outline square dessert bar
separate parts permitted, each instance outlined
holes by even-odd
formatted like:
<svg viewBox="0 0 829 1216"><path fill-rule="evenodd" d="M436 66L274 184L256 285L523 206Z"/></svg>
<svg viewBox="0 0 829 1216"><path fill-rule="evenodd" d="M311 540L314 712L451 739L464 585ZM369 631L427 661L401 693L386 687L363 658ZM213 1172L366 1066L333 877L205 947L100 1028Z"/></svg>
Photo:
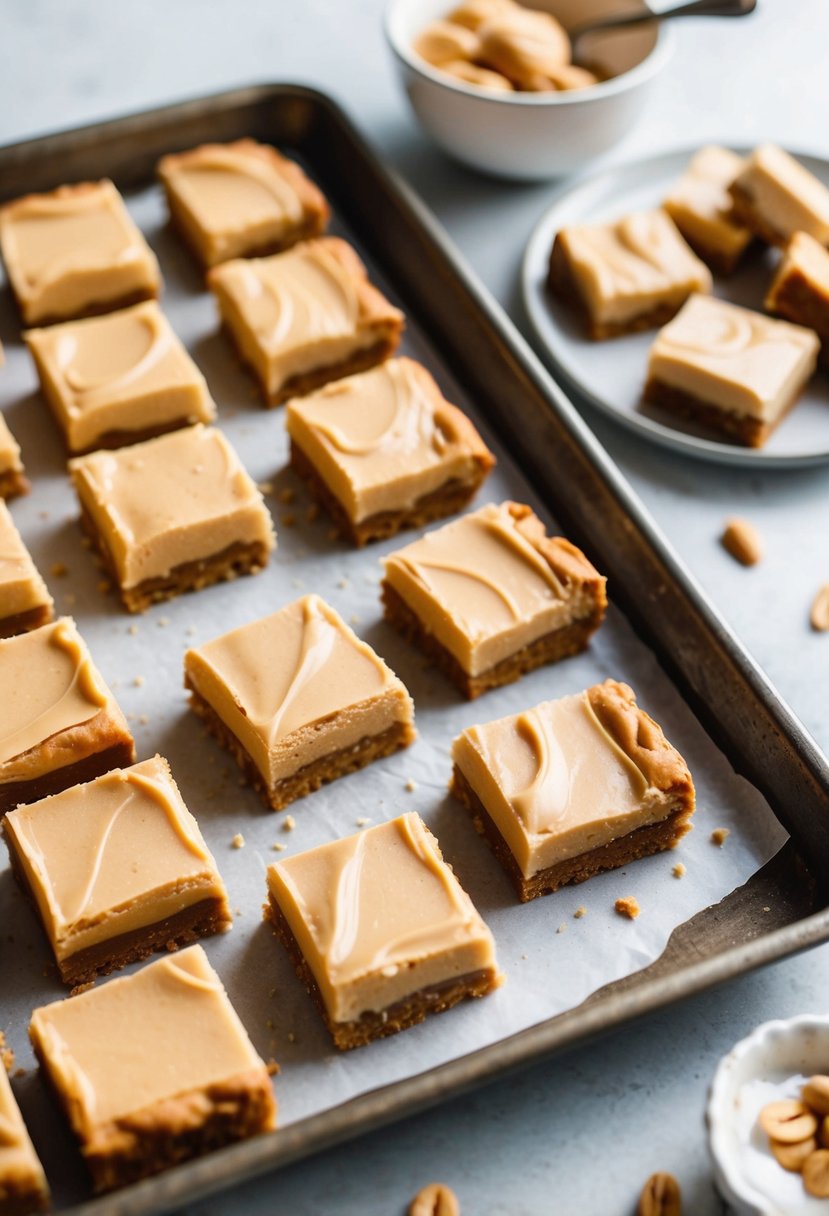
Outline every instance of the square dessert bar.
<svg viewBox="0 0 829 1216"><path fill-rule="evenodd" d="M782 246L798 231L806 232L823 245L829 245L829 189L804 166L781 148L771 144L764 144L754 150L730 187L734 218L768 244Z"/></svg>
<svg viewBox="0 0 829 1216"><path fill-rule="evenodd" d="M30 488L21 459L19 446L10 431L4 417L0 413L0 499L8 499L28 493Z"/></svg>
<svg viewBox="0 0 829 1216"><path fill-rule="evenodd" d="M465 998L485 996L501 984L492 935L442 855L437 841L416 813L409 814L272 864L267 871L268 901L264 912L286 949L298 975L314 999L338 1049L349 1050L422 1022L427 1014L445 1011Z"/></svg>
<svg viewBox="0 0 829 1216"><path fill-rule="evenodd" d="M53 601L20 536L5 502L0 497L0 638L5 638L37 628L51 621L53 617Z"/></svg>
<svg viewBox="0 0 829 1216"><path fill-rule="evenodd" d="M260 572L276 544L272 522L259 490L243 467L234 449L219 430L199 424L112 452L98 451L70 460L69 468L81 504L81 522L117 585L122 602L130 612L142 612L152 604L244 574Z"/></svg>
<svg viewBox="0 0 829 1216"><path fill-rule="evenodd" d="M276 1106L268 1068L259 1056L200 945L151 963L130 976L116 978L97 988L34 1010L29 1031L36 1055L78 1141L97 1192L112 1190L229 1144L275 1128Z"/></svg>
<svg viewBox="0 0 829 1216"><path fill-rule="evenodd" d="M236 629L184 654L185 686L189 690L191 707L232 756L268 806L276 810L336 779L409 745L415 738L412 700L402 683L368 644L360 640L333 609L316 595L306 596L262 619Z"/></svg>
<svg viewBox="0 0 829 1216"><path fill-rule="evenodd" d="M743 168L744 159L728 149L716 146L709 146L698 150L662 205L689 245L717 273L730 274L753 238L752 230L736 221L732 215L733 205L728 189Z"/></svg>
<svg viewBox="0 0 829 1216"><path fill-rule="evenodd" d="M576 546L559 537L547 537L543 523L527 505L508 502L491 504L431 532L385 559L382 596L386 618L445 672L467 698L472 699L491 688L511 682L539 666L581 652L603 620L606 607L605 581Z"/></svg>
<svg viewBox="0 0 829 1216"><path fill-rule="evenodd" d="M180 153L167 155L159 162L158 173L165 190L172 220L205 269L236 257L264 256L286 248L303 239L318 236L324 231L330 214L325 198L297 164L274 149L248 138L225 144L208 144Z"/></svg>
<svg viewBox="0 0 829 1216"><path fill-rule="evenodd" d="M213 421L216 411L205 380L154 300L106 316L30 330L24 336L35 363L42 390L62 433L68 451L78 454L100 448L113 449L194 423Z"/></svg>
<svg viewBox="0 0 829 1216"><path fill-rule="evenodd" d="M374 370L330 384L313 395L288 402L286 424L291 443L291 463L346 536L356 545L392 536L404 528L416 527L463 509L496 462L468 417L444 399L429 371L409 358L390 359Z"/></svg>
<svg viewBox="0 0 829 1216"><path fill-rule="evenodd" d="M79 986L162 949L174 950L205 935L227 930L232 922L224 885L194 817L188 812L165 759L158 755L128 768L112 770L95 780L9 812L1 822L15 874L36 908L53 951L63 982Z"/></svg>
<svg viewBox="0 0 829 1216"><path fill-rule="evenodd" d="M609 679L578 694L542 704L523 713L468 728L454 741L451 791L466 808L514 884L522 902L673 846L688 832L695 805L694 785L684 760L665 737L660 727L637 705L635 694L628 686Z"/></svg>
<svg viewBox="0 0 829 1216"><path fill-rule="evenodd" d="M659 333L651 348L644 398L668 412L702 425L732 442L760 448L796 400L815 367L820 342L814 332L705 295L692 297L676 318Z"/></svg>
<svg viewBox="0 0 829 1216"><path fill-rule="evenodd" d="M115 767L135 762L134 743L123 715L94 664L73 620L65 617L30 632L0 640L0 815L23 803L29 803L95 777Z"/></svg>
<svg viewBox="0 0 829 1216"><path fill-rule="evenodd" d="M793 235L785 249L763 305L767 310L789 321L815 330L821 342L823 363L827 362L829 347L829 251L805 232L798 232Z"/></svg>
<svg viewBox="0 0 829 1216"><path fill-rule="evenodd" d="M549 281L552 292L581 313L589 336L598 340L655 327L671 319L692 292L710 292L712 277L708 268L692 251L667 213L660 209L633 213L613 223L566 227L557 233L551 255Z"/></svg>
<svg viewBox="0 0 829 1216"><path fill-rule="evenodd" d="M284 253L261 259L236 259L211 269L207 282L216 297L222 319L238 349L241 358L255 371L267 405L275 405L295 395L305 394L333 380L373 367L395 351L404 325L404 317L369 281L366 269L354 250L344 241L334 236L304 242Z"/></svg>
<svg viewBox="0 0 829 1216"><path fill-rule="evenodd" d="M32 1143L12 1090L5 1068L0 1060L0 1212L5 1216L21 1216L46 1209L49 1204L50 1192L42 1166Z"/></svg>
<svg viewBox="0 0 829 1216"><path fill-rule="evenodd" d="M128 213L122 197L111 181L104 180L60 187L49 193L28 195L0 207L0 247L11 286L25 325L39 325L105 312L159 295L161 280L157 260Z"/></svg>

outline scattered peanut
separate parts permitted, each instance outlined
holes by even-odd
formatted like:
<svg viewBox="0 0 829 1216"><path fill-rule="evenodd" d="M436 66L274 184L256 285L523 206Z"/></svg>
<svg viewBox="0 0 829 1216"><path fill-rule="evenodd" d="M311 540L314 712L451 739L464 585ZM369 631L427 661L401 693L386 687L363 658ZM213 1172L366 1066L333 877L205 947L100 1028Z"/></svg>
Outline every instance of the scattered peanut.
<svg viewBox="0 0 829 1216"><path fill-rule="evenodd" d="M734 518L726 521L726 525L721 538L721 543L728 553L744 566L752 566L758 563L762 557L762 545L759 534L754 526L744 519Z"/></svg>
<svg viewBox="0 0 829 1216"><path fill-rule="evenodd" d="M420 1190L411 1202L408 1211L408 1216L459 1216L460 1210L460 1205L453 1191L446 1185L439 1183L432 1183Z"/></svg>
<svg viewBox="0 0 829 1216"><path fill-rule="evenodd" d="M772 1140L770 1142L770 1147L773 1155L782 1168L790 1172L801 1173L806 1160L818 1147L816 1140L812 1137L801 1142L792 1144L782 1143Z"/></svg>
<svg viewBox="0 0 829 1216"><path fill-rule="evenodd" d="M829 1076L815 1075L802 1086L802 1098L804 1103L816 1114L824 1116L829 1115Z"/></svg>
<svg viewBox="0 0 829 1216"><path fill-rule="evenodd" d="M829 1150L823 1149L818 1149L807 1158L802 1170L803 1184L807 1193L818 1198L829 1198Z"/></svg>
<svg viewBox="0 0 829 1216"><path fill-rule="evenodd" d="M670 1173L660 1172L652 1175L645 1184L641 1193L637 1210L637 1216L681 1216L681 1192L676 1179Z"/></svg>

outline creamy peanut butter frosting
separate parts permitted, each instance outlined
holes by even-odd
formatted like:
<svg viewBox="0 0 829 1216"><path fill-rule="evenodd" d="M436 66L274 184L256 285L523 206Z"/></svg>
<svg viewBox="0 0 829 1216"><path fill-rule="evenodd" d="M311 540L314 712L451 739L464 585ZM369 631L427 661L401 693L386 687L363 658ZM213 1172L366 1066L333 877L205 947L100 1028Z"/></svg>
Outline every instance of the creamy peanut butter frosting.
<svg viewBox="0 0 829 1216"><path fill-rule="evenodd" d="M91 657L71 618L64 617L53 623L14 638L0 639L0 780L15 780L17 758L25 759L25 753L61 732L89 721L105 707L112 708L111 695L93 664Z"/></svg>
<svg viewBox="0 0 829 1216"><path fill-rule="evenodd" d="M360 640L333 609L316 595L308 595L270 615L185 653L185 677L239 739L270 785L320 757L351 746L367 736L378 734L398 722L413 722L413 704L402 683L368 644Z"/></svg>
<svg viewBox="0 0 829 1216"><path fill-rule="evenodd" d="M29 331L24 335L36 362L44 390L64 432L69 450L82 450L93 445L101 436L113 431L140 431L175 422L210 422L216 414L205 380L154 300L109 315Z"/></svg>
<svg viewBox="0 0 829 1216"><path fill-rule="evenodd" d="M123 199L110 180L64 187L47 194L25 196L0 209L0 244L10 279L28 324L46 317L75 315L91 304L114 300L132 294L157 295L161 282L157 261L125 208Z"/></svg>
<svg viewBox="0 0 829 1216"><path fill-rule="evenodd" d="M8 472L23 473L23 467L20 455L20 448L9 429L4 417L0 413L0 475Z"/></svg>
<svg viewBox="0 0 829 1216"><path fill-rule="evenodd" d="M53 601L22 540L5 502L0 497L0 626L3 618L27 612L42 606L53 607Z"/></svg>
<svg viewBox="0 0 829 1216"><path fill-rule="evenodd" d="M222 903L226 928L231 920L224 886L196 822L184 804L166 761L159 755L128 768L114 770L94 780L10 812L3 822L7 838L33 894L58 961L112 937L151 925L206 899Z"/></svg>
<svg viewBox="0 0 829 1216"><path fill-rule="evenodd" d="M829 189L799 162L780 147L765 143L753 151L734 183L736 190L741 191L748 197L762 221L785 241L797 231L804 231L824 245L829 244Z"/></svg>
<svg viewBox="0 0 829 1216"><path fill-rule="evenodd" d="M32 1208L36 1207L38 1198L43 1204L48 1199L49 1191L44 1172L29 1135L13 1093L5 1068L0 1064L0 1200L6 1198L10 1204L18 1198L21 1202L21 1208L8 1210L24 1210L23 1205L27 1199L32 1200Z"/></svg>
<svg viewBox="0 0 829 1216"><path fill-rule="evenodd" d="M268 890L287 920L320 989L331 1019L340 1023L355 1020L368 1010L380 1011L426 987L481 970L497 972L493 938L470 899L443 858L436 840L416 813L412 813L273 864L268 869Z"/></svg>
<svg viewBox="0 0 829 1216"><path fill-rule="evenodd" d="M682 391L723 410L769 422L778 418L814 370L820 341L812 331L711 297L693 295L674 319L660 331L652 347L648 370L649 378Z"/></svg>
<svg viewBox="0 0 829 1216"><path fill-rule="evenodd" d="M466 729L453 743L453 760L478 797L508 845L525 879L556 863L600 847L644 825L660 821L676 809L674 794L691 783L686 766L653 722L638 710L630 688L610 682L579 694L544 703L522 713ZM636 716L634 727L652 731L651 752L638 746L633 754L621 746L625 731L608 729L608 703L614 719Z"/></svg>
<svg viewBox="0 0 829 1216"><path fill-rule="evenodd" d="M587 584L603 581L583 555L565 540L546 538L542 524L527 507L508 502L489 505L433 531L384 559L385 579L470 675L477 675L538 638L585 614L596 601Z"/></svg>
<svg viewBox="0 0 829 1216"><path fill-rule="evenodd" d="M683 233L702 248L737 256L748 244L752 237L751 231L736 221L731 214L733 204L728 189L744 166L744 159L728 149L716 145L701 148L693 157L686 170L664 202L665 209Z"/></svg>
<svg viewBox="0 0 829 1216"><path fill-rule="evenodd" d="M229 442L217 428L197 425L115 451L99 451L70 461L70 471L83 508L88 512L112 556L122 587L134 587L151 578L165 576L181 564L220 553L235 543L259 544L269 553L275 546L273 526L262 497Z"/></svg>
<svg viewBox="0 0 829 1216"><path fill-rule="evenodd" d="M271 394L289 379L318 367L338 363L378 340L372 322L375 312L380 320L401 318L399 312L384 301L378 311L376 293L372 293L373 308L368 302L366 270L351 249L339 238L319 238L268 258L233 260L211 270L208 283L218 298L221 311L239 341L244 356L255 368Z"/></svg>
<svg viewBox="0 0 829 1216"><path fill-rule="evenodd" d="M575 226L560 230L559 238L568 256L571 271L596 321L622 323L663 302L679 303L692 291L709 292L712 283L710 271L690 249L667 214L661 208L633 213L612 224Z"/></svg>
<svg viewBox="0 0 829 1216"><path fill-rule="evenodd" d="M285 424L292 440L297 443L356 523L381 511L412 508L418 499L451 481L468 482L475 479L482 464L489 468L493 460L468 419L444 399L428 371L409 358L390 359L375 369L331 384L311 396L289 402Z"/></svg>
<svg viewBox="0 0 829 1216"><path fill-rule="evenodd" d="M34 1010L29 1033L68 1109L74 1130L86 1141L112 1123L164 1104L163 1117L170 1120L174 1114L173 1102L245 1074L266 1070L202 948L198 944L152 963L129 976L108 981L97 988Z"/></svg>

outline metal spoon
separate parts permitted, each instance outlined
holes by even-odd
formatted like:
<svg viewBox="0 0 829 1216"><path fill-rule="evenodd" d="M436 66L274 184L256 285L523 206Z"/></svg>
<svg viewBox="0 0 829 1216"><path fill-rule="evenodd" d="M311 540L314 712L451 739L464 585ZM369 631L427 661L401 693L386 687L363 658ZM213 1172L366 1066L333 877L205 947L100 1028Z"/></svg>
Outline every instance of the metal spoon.
<svg viewBox="0 0 829 1216"><path fill-rule="evenodd" d="M573 61L578 63L577 42L587 34L601 31L631 27L653 21L660 21L683 16L708 16L741 17L749 14L756 8L757 0L687 0L675 7L660 11L654 11L645 5L638 11L613 15L576 26L568 31L573 50Z"/></svg>

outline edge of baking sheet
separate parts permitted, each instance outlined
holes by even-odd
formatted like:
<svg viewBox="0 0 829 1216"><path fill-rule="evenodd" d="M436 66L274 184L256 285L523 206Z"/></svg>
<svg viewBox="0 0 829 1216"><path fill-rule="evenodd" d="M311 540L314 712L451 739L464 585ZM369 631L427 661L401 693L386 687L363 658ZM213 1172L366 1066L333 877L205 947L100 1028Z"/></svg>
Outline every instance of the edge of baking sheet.
<svg viewBox="0 0 829 1216"><path fill-rule="evenodd" d="M794 841L742 889L679 928L662 958L650 967L593 995L584 1005L482 1050L367 1094L273 1133L223 1150L117 1193L70 1209L77 1216L105 1211L123 1215L163 1211L292 1161L486 1082L540 1056L606 1032L622 1023L827 939L829 919L816 878L829 872L829 765L817 746L707 600L597 440L507 317L466 267L433 217L408 187L383 168L334 101L303 86L262 84L0 148L0 199L100 174L104 165L122 188L147 181L160 154L209 140L228 140L248 133L297 150L404 297L408 308L520 464L540 497L550 504L567 532L608 575L613 598L658 658L714 741L742 774L762 791ZM772 915L759 915L775 895Z"/></svg>

